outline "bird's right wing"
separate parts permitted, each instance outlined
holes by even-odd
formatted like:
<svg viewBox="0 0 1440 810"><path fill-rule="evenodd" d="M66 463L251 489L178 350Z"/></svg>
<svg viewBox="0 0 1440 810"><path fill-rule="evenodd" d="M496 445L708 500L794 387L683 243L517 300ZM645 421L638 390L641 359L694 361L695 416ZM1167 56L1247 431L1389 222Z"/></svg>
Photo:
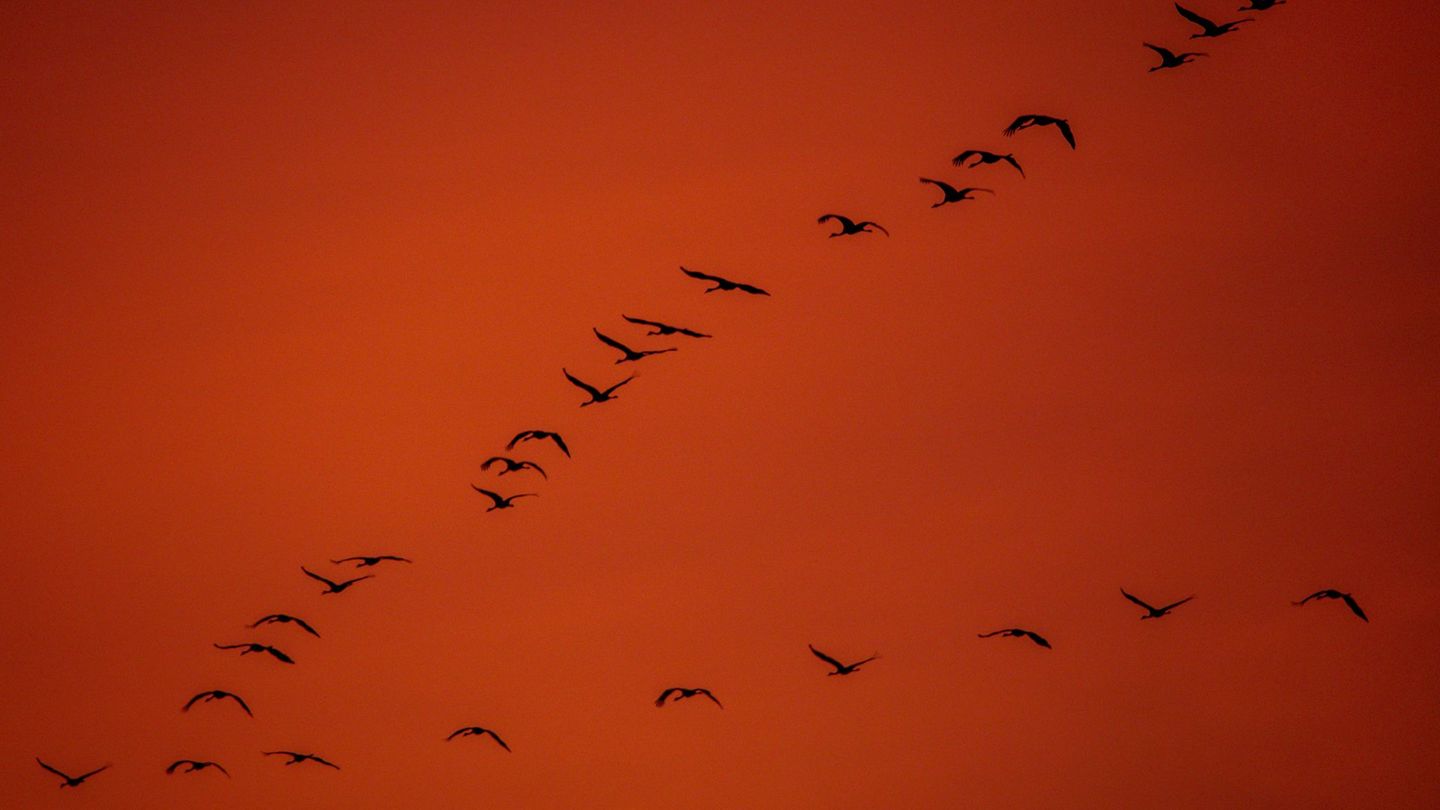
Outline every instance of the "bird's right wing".
<svg viewBox="0 0 1440 810"><path fill-rule="evenodd" d="M656 700L654 704L658 707L661 707L669 696L673 693L680 691L678 688L672 687L664 690Z"/></svg>
<svg viewBox="0 0 1440 810"><path fill-rule="evenodd" d="M1171 51L1165 48L1146 42L1142 42L1143 46L1159 54L1164 60L1169 61L1175 58L1175 54Z"/></svg>
<svg viewBox="0 0 1440 810"><path fill-rule="evenodd" d="M492 730L486 729L485 733L492 737L498 744L508 752L511 750L507 743L496 733Z"/></svg>
<svg viewBox="0 0 1440 810"><path fill-rule="evenodd" d="M1034 120L1034 115L1023 115L1016 118L1008 127L1003 130L1003 134L1008 137L1014 135L1021 128Z"/></svg>
<svg viewBox="0 0 1440 810"><path fill-rule="evenodd" d="M601 396L601 392L596 388L580 380L569 373L568 370L562 368L565 378L574 385L584 390L593 397L598 398Z"/></svg>
<svg viewBox="0 0 1440 810"><path fill-rule="evenodd" d="M508 450L512 449L520 442L532 438L533 431L527 430L517 434L507 443L506 448Z"/></svg>
<svg viewBox="0 0 1440 810"><path fill-rule="evenodd" d="M1199 26L1208 30L1216 25L1212 21L1193 12L1176 3L1175 7L1177 11L1182 17Z"/></svg>
<svg viewBox="0 0 1440 810"><path fill-rule="evenodd" d="M1356 601L1350 594L1343 594L1342 599L1349 608L1360 618L1368 623L1368 618Z"/></svg>
<svg viewBox="0 0 1440 810"><path fill-rule="evenodd" d="M488 497L493 500L498 507L505 499L497 493L481 488L472 483L472 488L479 493Z"/></svg>
<svg viewBox="0 0 1440 810"><path fill-rule="evenodd" d="M227 693L227 696L237 702L240 706L248 715L253 717L253 713L244 700L237 695L231 693Z"/></svg>
<svg viewBox="0 0 1440 810"><path fill-rule="evenodd" d="M1161 608L1162 612L1171 610L1194 599L1195 595L1190 596Z"/></svg>
<svg viewBox="0 0 1440 810"><path fill-rule="evenodd" d="M966 150L952 159L952 164L958 167L964 167L967 160L974 155L980 154L979 150Z"/></svg>
<svg viewBox="0 0 1440 810"><path fill-rule="evenodd" d="M311 572L302 565L302 571L311 578L326 584L332 588L336 586L336 583L320 575Z"/></svg>
<svg viewBox="0 0 1440 810"><path fill-rule="evenodd" d="M1148 610L1155 610L1155 608L1142 600L1128 593L1122 587L1121 591L1123 596L1130 601Z"/></svg>
<svg viewBox="0 0 1440 810"><path fill-rule="evenodd" d="M633 317L622 314L622 318L627 321L635 324L648 326L657 328L661 328L667 325L661 323Z"/></svg>
<svg viewBox="0 0 1440 810"><path fill-rule="evenodd" d="M1066 120L1057 120L1055 125L1060 131L1062 135L1068 143L1073 149L1077 148L1076 141L1072 130Z"/></svg>
<svg viewBox="0 0 1440 810"><path fill-rule="evenodd" d="M549 436L564 454L568 457L570 456L570 452L566 444L560 435L556 433L551 433Z"/></svg>
<svg viewBox="0 0 1440 810"><path fill-rule="evenodd" d="M360 577L354 578L346 581L342 583L340 583L340 587L348 586L352 584L366 579L372 578L376 575L366 575Z"/></svg>
<svg viewBox="0 0 1440 810"><path fill-rule="evenodd" d="M611 338L599 332L597 328L592 327L592 331L601 342L628 355L633 351L630 348Z"/></svg>
<svg viewBox="0 0 1440 810"><path fill-rule="evenodd" d="M451 741L457 736L463 735L470 730L467 726L466 728L457 729L449 735L447 736L446 741Z"/></svg>
<svg viewBox="0 0 1440 810"><path fill-rule="evenodd" d="M70 776L45 763L36 756L36 761L46 770L67 780L71 780Z"/></svg>
<svg viewBox="0 0 1440 810"><path fill-rule="evenodd" d="M683 266L679 267L684 274L693 278L707 281L718 282L725 281L725 279L715 276L691 270Z"/></svg>
<svg viewBox="0 0 1440 810"><path fill-rule="evenodd" d="M292 617L292 621L294 622L305 631L313 635L318 638L320 635L312 626L302 619Z"/></svg>
<svg viewBox="0 0 1440 810"><path fill-rule="evenodd" d="M165 772L167 775L172 774L177 768L183 764L186 764L190 762L189 760L177 760L166 767Z"/></svg>
<svg viewBox="0 0 1440 810"><path fill-rule="evenodd" d="M1023 169L1016 159L1011 155L1006 155L1001 159L1012 165L1021 174L1022 178L1025 178L1025 174Z"/></svg>
<svg viewBox="0 0 1440 810"><path fill-rule="evenodd" d="M994 631L987 633L977 634L978 637L983 639L993 637L1001 634L1007 631L1003 630Z"/></svg>
<svg viewBox="0 0 1440 810"><path fill-rule="evenodd" d="M812 653L816 657L838 669L843 669L844 665L837 660L818 650L811 645L807 645Z"/></svg>
<svg viewBox="0 0 1440 810"><path fill-rule="evenodd" d="M192 697L182 708L182 712L186 712L191 708L193 704L208 695L213 693L207 692L202 692Z"/></svg>
<svg viewBox="0 0 1440 810"><path fill-rule="evenodd" d="M107 764L91 771L74 778L78 781L82 781L109 768L111 766Z"/></svg>

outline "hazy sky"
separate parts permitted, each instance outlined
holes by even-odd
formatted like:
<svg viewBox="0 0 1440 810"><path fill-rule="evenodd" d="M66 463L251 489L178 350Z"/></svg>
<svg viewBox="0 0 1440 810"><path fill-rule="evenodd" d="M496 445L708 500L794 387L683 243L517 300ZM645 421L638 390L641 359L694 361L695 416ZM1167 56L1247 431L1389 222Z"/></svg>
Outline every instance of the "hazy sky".
<svg viewBox="0 0 1440 810"><path fill-rule="evenodd" d="M1188 49L1193 29L1164 2L767 3L9 4L0 13L0 528L6 559L0 570L0 785L12 807L1041 808L1428 807L1440 766L1439 315L1436 16L1413 3L1287 2L1231 36L1197 45L1211 57L1159 74L1141 40ZM575 457L532 443L518 449L550 472L496 477L478 466L524 428L559 429ZM411 556L335 597L298 568L339 576L331 558L373 552ZM584 409L560 368L601 384L640 372L615 401ZM1080 142L1072 152L1051 128L1000 135L1021 112L1067 116ZM679 265L765 286L772 298L706 293ZM877 220L894 234L828 239L827 211ZM628 367L591 335L592 326L639 347L681 349ZM645 337L622 313L713 332L710 341ZM920 175L998 192L941 209ZM1027 171L950 166L968 148L1015 153ZM1120 587L1158 603L1199 596L1163 620L1141 622ZM882 655L854 677L828 677L806 643L848 660ZM216 687L243 695L256 717L222 703L179 712L190 695ZM652 704L667 686L707 686L725 703ZM254 639L285 649L296 666L210 647ZM541 494L489 515L471 485ZM1369 625L1335 602L1289 603L1326 586L1355 593ZM272 611L305 617L323 636L247 624ZM73 792L34 763L35 756L73 773L114 765ZM343 769L280 765L275 748L318 753ZM975 634L1015 625L1043 633L1055 648ZM163 774L180 757L221 761L232 773ZM445 735L468 724L495 728L514 749ZM1228 20L1237 0L1195 2L1197 11Z"/></svg>

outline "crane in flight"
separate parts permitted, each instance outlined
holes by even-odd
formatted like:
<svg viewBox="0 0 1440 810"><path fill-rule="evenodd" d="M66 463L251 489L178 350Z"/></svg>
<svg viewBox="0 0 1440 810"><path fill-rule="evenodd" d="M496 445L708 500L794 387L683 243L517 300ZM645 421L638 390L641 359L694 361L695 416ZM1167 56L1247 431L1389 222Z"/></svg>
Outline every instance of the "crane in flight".
<svg viewBox="0 0 1440 810"><path fill-rule="evenodd" d="M723 709L721 702L706 688L694 688L672 687L664 690L656 700L655 705L662 708L665 704L668 697L674 696L671 703L701 695L707 698Z"/></svg>
<svg viewBox="0 0 1440 810"><path fill-rule="evenodd" d="M550 440L568 457L572 456L561 435L551 431L533 429L522 431L515 435L506 446L506 450L513 450L517 444L533 440Z"/></svg>
<svg viewBox="0 0 1440 810"><path fill-rule="evenodd" d="M318 638L320 635L310 624L302 619L285 614L280 614L276 613L262 617L248 627L253 629L265 624L270 624L274 623L285 624L292 623L296 625L306 632Z"/></svg>
<svg viewBox="0 0 1440 810"><path fill-rule="evenodd" d="M677 349L673 347L656 350L636 350L598 331L598 327L591 329L601 342L621 352L623 356L614 363L634 362L648 356L677 351Z"/></svg>
<svg viewBox="0 0 1440 810"><path fill-rule="evenodd" d="M1051 649L1051 644L1044 638L1032 631L1018 628L1009 628L981 634L977 636L983 639L997 636L1008 637L1017 637L1028 638L1036 644L1047 649Z"/></svg>
<svg viewBox="0 0 1440 810"><path fill-rule="evenodd" d="M1287 0L1249 0L1250 6L1239 7L1238 11L1261 11L1268 10L1277 5L1285 4Z"/></svg>
<svg viewBox="0 0 1440 810"><path fill-rule="evenodd" d="M60 777L64 780L60 786L61 788L70 787L78 787L86 780L110 767L108 764L96 769L78 776L73 777L49 765L36 757L36 760L42 768Z"/></svg>
<svg viewBox="0 0 1440 810"><path fill-rule="evenodd" d="M191 773L213 767L230 778L230 775L223 766L216 762L210 761L200 761L188 759L181 759L173 762L164 770L167 775L174 774L178 768L184 766L187 768L180 773Z"/></svg>
<svg viewBox="0 0 1440 810"><path fill-rule="evenodd" d="M1012 154L1001 154L980 150L966 150L952 160L953 165L964 168L975 168L982 165L997 164L1003 162L1010 164L1024 179L1025 175L1024 170Z"/></svg>
<svg viewBox="0 0 1440 810"><path fill-rule="evenodd" d="M1175 608L1195 598L1195 594L1163 607L1157 608L1130 594L1122 588L1121 591L1123 596L1129 601L1146 609L1147 615L1141 616L1141 620L1159 618L1165 616Z"/></svg>
<svg viewBox="0 0 1440 810"><path fill-rule="evenodd" d="M290 751L280 750L282 751L271 751L261 752L266 756L282 755L290 758L282 764L288 766L307 761L312 761L318 764L330 767L339 771L339 766L315 754L301 753Z"/></svg>
<svg viewBox="0 0 1440 810"><path fill-rule="evenodd" d="M696 331L688 328L675 326L661 322L637 318L622 314L623 319L634 324L652 327L653 331L647 332L647 336L656 336L678 334L694 338L710 338L712 335Z"/></svg>
<svg viewBox="0 0 1440 810"><path fill-rule="evenodd" d="M569 382L587 392L591 398L587 401L581 403L581 407L604 402L617 398L614 392L618 389L634 379L638 375L633 375L603 390L584 382L571 374L567 370L562 368L564 375Z"/></svg>
<svg viewBox="0 0 1440 810"><path fill-rule="evenodd" d="M1036 126L1055 126L1073 150L1077 147L1074 134L1067 120L1045 115L1029 114L1017 117L1002 133L1009 138L1021 130Z"/></svg>
<svg viewBox="0 0 1440 810"><path fill-rule="evenodd" d="M503 464L505 468L497 473L498 476L503 476L509 473L532 469L541 474L542 478L548 479L546 472L536 463L525 460L517 460L502 456L494 456L481 463L481 471L487 471L496 464Z"/></svg>
<svg viewBox="0 0 1440 810"><path fill-rule="evenodd" d="M209 702L224 699L234 700L249 716L253 717L253 713L244 700L236 694L221 690L210 690L194 695L182 708L182 712L187 712L198 701Z"/></svg>
<svg viewBox="0 0 1440 810"><path fill-rule="evenodd" d="M224 650L241 649L241 656L253 653L267 653L280 662L288 664L295 664L294 660L284 652L272 646L251 642L226 645L212 644L218 649Z"/></svg>
<svg viewBox="0 0 1440 810"><path fill-rule="evenodd" d="M1162 60L1160 65L1149 68L1147 72L1154 72L1159 70L1179 67L1191 61L1196 57L1204 57L1209 55L1203 52L1184 52L1178 54L1166 48L1148 43L1142 43L1143 46L1150 49L1158 54Z"/></svg>
<svg viewBox="0 0 1440 810"><path fill-rule="evenodd" d="M889 237L890 235L884 227L873 221L861 221L857 222L848 217L837 214L825 214L817 220L818 225L833 220L837 221L841 228L838 232L829 234L829 238L870 232L871 227Z"/></svg>
<svg viewBox="0 0 1440 810"><path fill-rule="evenodd" d="M507 743L495 732L489 729L477 726L471 726L458 729L447 736L446 741L450 741L457 737L489 735L498 745L508 752L512 751Z"/></svg>
<svg viewBox="0 0 1440 810"><path fill-rule="evenodd" d="M1316 592L1293 604L1297 606L1302 606L1313 599L1337 599L1343 601L1356 616L1368 623L1368 618L1351 594L1332 589L1326 589Z"/></svg>
<svg viewBox="0 0 1440 810"><path fill-rule="evenodd" d="M1245 18L1218 24L1176 3L1175 8L1182 17L1201 28L1201 33L1192 34L1190 38L1209 38L1218 37L1233 31L1246 22L1254 21L1254 18Z"/></svg>
<svg viewBox="0 0 1440 810"><path fill-rule="evenodd" d="M333 593L339 594L356 583L363 580L374 577L374 575L367 575L340 582L333 581L327 578L309 571L303 566L301 566L302 571L308 576L327 585L327 590L322 591L322 595Z"/></svg>
<svg viewBox="0 0 1440 810"><path fill-rule="evenodd" d="M957 188L942 181L921 177L919 182L932 184L938 187L944 195L941 201L933 204L931 208L937 208L949 203L956 203L976 198L971 195L975 192L985 192L995 194L993 189L973 187Z"/></svg>
<svg viewBox="0 0 1440 810"><path fill-rule="evenodd" d="M705 290L706 293L717 291L731 291L738 290L749 294L769 296L769 292L761 288L747 284L733 281L721 277L687 269L681 265L682 272L689 277L714 283L714 286Z"/></svg>
<svg viewBox="0 0 1440 810"><path fill-rule="evenodd" d="M408 563L413 563L413 560L401 556L393 555L377 555L373 556L354 556L343 558L337 560L331 559L332 564L339 565L348 562L356 562L355 568L373 567L384 561L392 561Z"/></svg>
<svg viewBox="0 0 1440 810"><path fill-rule="evenodd" d="M492 491L484 489L472 484L472 489L479 493L488 497L493 501L493 505L485 510L488 512L500 509L514 508L512 501L521 497L532 496L537 496L537 493L521 493L509 496L502 496Z"/></svg>
<svg viewBox="0 0 1440 810"><path fill-rule="evenodd" d="M852 674L865 664L878 658L878 654L850 664L844 664L832 657L818 650L811 645L807 645L814 656L834 667L834 671L826 674L831 676Z"/></svg>

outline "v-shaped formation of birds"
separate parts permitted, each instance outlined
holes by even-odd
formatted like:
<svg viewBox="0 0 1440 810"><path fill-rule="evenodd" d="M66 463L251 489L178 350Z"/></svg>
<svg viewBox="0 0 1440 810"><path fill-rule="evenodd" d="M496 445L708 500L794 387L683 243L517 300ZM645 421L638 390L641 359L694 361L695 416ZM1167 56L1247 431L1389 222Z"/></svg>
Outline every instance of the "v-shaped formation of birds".
<svg viewBox="0 0 1440 810"><path fill-rule="evenodd" d="M561 433L545 429L526 429L515 434L505 445L506 452L547 446L567 459L572 453ZM594 385L562 368L564 379L587 395L580 408L618 400L618 391L636 378L636 374ZM1007 138L1029 128L1052 127L1073 151L1077 146L1075 134L1067 118L1025 113L1002 130ZM480 470L487 473L498 467L493 477L499 480L510 474L550 479L539 462L496 454L482 461ZM1024 179L1025 171L1015 155L968 148L952 159L953 166L970 169L1005 164ZM621 354L614 364L635 363L657 355L679 351L679 347L641 348L594 328L595 339ZM687 327L621 314L630 327L645 327L644 337L704 339L712 335ZM1177 13L1200 29L1191 39L1221 37L1256 19L1251 17L1216 23L1176 3ZM711 284L703 292L736 292L754 296L771 295L761 287L681 266L684 276ZM819 224L832 222L840 228L830 238L879 233L888 237L890 232L878 223L829 212L818 219ZM255 654L289 666L297 663L289 654L272 645L244 640L212 646L222 651L238 651L239 656ZM943 195L931 208L975 199L975 193L996 194L991 188L958 187L942 180L922 177L919 182L935 186ZM252 718L252 709L239 694L212 688L190 697L180 709L186 713L198 704L229 702ZM723 704L708 688L675 686L663 690L654 702L658 708L701 696L723 710ZM808 652L831 668L828 676L848 676L880 657L876 654L847 663L810 645ZM486 512L515 508L517 499L539 496L533 492L502 493L471 483L473 490L485 499ZM351 556L329 561L336 566L353 564L353 570L377 569L384 563L412 563L407 557L389 554ZM1196 597L1192 595L1157 607L1121 588L1122 597L1145 611L1140 620L1163 618ZM1178 68L1208 53L1175 51L1147 42L1142 44L1157 54L1162 62L1148 71ZM1369 619L1351 594L1327 587L1291 604L1302 606L1313 600L1339 600L1356 616L1367 623ZM376 574L334 579L301 567L301 573L325 586L320 595L340 594ZM284 757L282 765L310 764L340 770L340 766L316 754L279 750L259 752L266 757ZM981 638L1023 638L1046 650L1053 649L1050 640L1027 628L1002 628L976 634ZM274 624L292 625L297 631L319 638L321 634L302 618L278 612L257 618L248 628ZM229 778L230 772L218 762L180 758L164 768L167 774L191 774L212 768ZM473 725L461 727L436 740L489 736L498 748L511 752L510 745L493 729ZM62 780L60 787L76 787L110 767L106 765L73 777L36 757L40 766ZM1238 11L1267 11L1287 0L1252 0Z"/></svg>

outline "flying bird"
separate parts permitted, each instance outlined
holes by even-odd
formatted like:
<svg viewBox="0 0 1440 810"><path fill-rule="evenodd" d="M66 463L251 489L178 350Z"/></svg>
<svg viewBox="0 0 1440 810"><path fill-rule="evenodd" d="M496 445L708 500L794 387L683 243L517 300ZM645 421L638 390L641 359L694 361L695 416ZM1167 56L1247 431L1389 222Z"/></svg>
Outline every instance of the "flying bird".
<svg viewBox="0 0 1440 810"><path fill-rule="evenodd" d="M299 618L284 614L271 614L261 618L249 626L251 629L258 627L263 624L280 623L292 623L296 625L306 632L316 637L320 637L320 634L310 625L305 621Z"/></svg>
<svg viewBox="0 0 1440 810"><path fill-rule="evenodd" d="M1024 178L1025 174L1023 169L1012 154L1000 154L979 150L966 150L954 158L952 162L956 167L975 168L981 165L997 164L1003 162L1010 164ZM974 162L968 162L974 157Z"/></svg>
<svg viewBox="0 0 1440 810"><path fill-rule="evenodd" d="M512 501L521 497L532 496L537 496L537 493L521 493L509 496L502 496L497 493L484 489L472 484L472 488L477 492L490 498L494 502L493 506L487 508L487 512L499 509L514 508Z"/></svg>
<svg viewBox="0 0 1440 810"><path fill-rule="evenodd" d="M686 275L701 280L713 282L716 286L706 289L706 293L717 291L730 291L737 290L754 295L770 296L770 293L763 289L747 284L732 281L721 277L690 270L681 265L681 270Z"/></svg>
<svg viewBox="0 0 1440 810"><path fill-rule="evenodd" d="M374 556L356 556L348 557L336 560L331 560L332 564L338 565L347 562L356 562L355 568L373 567L384 561L393 561L409 563L413 563L413 560L401 556L391 555L378 555Z"/></svg>
<svg viewBox="0 0 1440 810"><path fill-rule="evenodd" d="M446 741L450 741L457 737L489 735L503 748L508 752L511 750L507 743L497 734L492 730L476 726L471 726L458 729L447 736Z"/></svg>
<svg viewBox="0 0 1440 810"><path fill-rule="evenodd" d="M827 675L848 675L858 670L863 665L878 658L878 654L852 664L846 665L813 647L813 645L807 645L813 655L835 668L835 671L827 673Z"/></svg>
<svg viewBox="0 0 1440 810"><path fill-rule="evenodd" d="M949 203L955 203L975 198L970 195L974 192L985 192L995 194L993 190L987 188L967 187L958 189L951 185L942 181L921 177L920 182L936 185L943 192L944 196L940 202L935 203L931 207L936 208Z"/></svg>
<svg viewBox="0 0 1440 810"><path fill-rule="evenodd" d="M569 382L587 392L591 398L587 401L581 403L581 407L604 402L617 398L613 392L634 379L638 375L633 375L603 390L590 385L580 380L562 368L564 375Z"/></svg>
<svg viewBox="0 0 1440 810"><path fill-rule="evenodd" d="M1142 43L1143 46L1156 52L1162 60L1160 65L1149 68L1148 73L1169 68L1175 68L1188 63L1196 57L1209 56L1205 52L1186 52L1177 54L1166 48L1147 43Z"/></svg>
<svg viewBox="0 0 1440 810"><path fill-rule="evenodd" d="M1361 619L1368 623L1368 618L1351 594L1332 589L1325 589L1314 593L1300 601L1291 603L1297 606L1301 606L1314 599L1340 599L1348 606L1351 611Z"/></svg>
<svg viewBox="0 0 1440 810"><path fill-rule="evenodd" d="M481 464L481 471L487 471L496 464L505 464L505 468L496 475L503 476L512 472L522 471L526 469L533 469L548 480L548 474L536 463L524 460L517 460L501 456L495 456L488 459Z"/></svg>
<svg viewBox="0 0 1440 810"><path fill-rule="evenodd" d="M988 638L996 636L1011 637L1027 637L1039 646L1050 649L1051 645L1046 639L1031 631L1018 628L1009 628L982 634L978 634L978 638Z"/></svg>
<svg viewBox="0 0 1440 810"><path fill-rule="evenodd" d="M1218 24L1187 9L1176 3L1175 8L1182 17L1200 27L1202 31L1196 34L1192 34L1190 38L1202 38L1217 37L1233 31L1244 22L1254 21L1252 17Z"/></svg>
<svg viewBox="0 0 1440 810"><path fill-rule="evenodd" d="M243 699L236 694L221 690L209 690L195 695L182 707L182 711L188 712L192 705L198 701L202 701L207 703L215 700L228 699L235 701L247 714L253 717L253 713Z"/></svg>
<svg viewBox="0 0 1440 810"><path fill-rule="evenodd" d="M283 663L294 664L294 660L282 651L272 646L252 642L228 645L213 644L213 646L220 650L241 649L241 656L253 653L267 653Z"/></svg>
<svg viewBox="0 0 1440 810"><path fill-rule="evenodd" d="M329 589L322 591L322 595L333 593L339 594L357 582L373 577L375 575L367 575L340 582L336 582L320 575L314 573L302 566L302 571L308 576L327 585Z"/></svg>
<svg viewBox="0 0 1440 810"><path fill-rule="evenodd" d="M884 227L873 221L863 221L857 222L845 216L836 214L825 214L816 221L821 224L834 219L839 223L841 230L835 233L829 234L829 238L868 232L872 227L887 236L891 236Z"/></svg>
<svg viewBox="0 0 1440 810"><path fill-rule="evenodd" d="M652 327L653 331L648 332L646 336L654 336L678 334L694 338L709 338L713 336L683 327L679 327L660 322L636 318L622 314L622 318L631 323Z"/></svg>
<svg viewBox="0 0 1440 810"><path fill-rule="evenodd" d="M290 751L267 751L262 753L267 756L280 755L291 758L282 764L288 766L306 761L311 761L339 770L340 767L314 754L307 754Z"/></svg>
<svg viewBox="0 0 1440 810"><path fill-rule="evenodd" d="M656 350L634 350L622 343L599 332L597 328L592 327L592 331L601 342L621 352L623 356L619 360L615 360L616 364L637 361L645 357L662 353L673 352L678 349L672 347Z"/></svg>
<svg viewBox="0 0 1440 810"><path fill-rule="evenodd" d="M1148 611L1147 615L1139 617L1143 620L1163 617L1175 608L1195 598L1195 594L1178 601L1160 608L1157 608L1130 594L1122 588L1121 590L1124 597L1130 601L1144 608Z"/></svg>
<svg viewBox="0 0 1440 810"><path fill-rule="evenodd" d="M176 770L182 766L186 766L186 770L180 772L182 773L191 773L212 767L229 777L231 776L226 769L217 762L209 761L199 761L187 759L180 759L170 764L165 770L166 775L173 774Z"/></svg>
<svg viewBox="0 0 1440 810"><path fill-rule="evenodd" d="M36 761L46 770L61 777L64 781L60 786L61 788L70 787L77 787L89 778L111 766L108 764L79 776L73 777L45 763L36 756Z"/></svg>
<svg viewBox="0 0 1440 810"><path fill-rule="evenodd" d="M1029 114L1017 117L1002 133L1008 137L1022 130L1035 126L1054 125L1073 149L1077 148L1075 138L1067 119L1061 119L1044 115Z"/></svg>
<svg viewBox="0 0 1440 810"><path fill-rule="evenodd" d="M662 707L670 696L674 694L673 702L701 695L707 698L723 709L723 704L706 688L690 688L672 687L663 691L654 703L658 707Z"/></svg>
<svg viewBox="0 0 1440 810"><path fill-rule="evenodd" d="M506 445L506 450L513 450L518 443L534 440L551 440L569 458L571 453L560 434L544 430L527 430L519 433Z"/></svg>
<svg viewBox="0 0 1440 810"><path fill-rule="evenodd" d="M1240 11L1245 11L1249 10L1262 11L1270 9L1277 5L1285 4L1286 0L1249 0L1250 5L1237 9Z"/></svg>

